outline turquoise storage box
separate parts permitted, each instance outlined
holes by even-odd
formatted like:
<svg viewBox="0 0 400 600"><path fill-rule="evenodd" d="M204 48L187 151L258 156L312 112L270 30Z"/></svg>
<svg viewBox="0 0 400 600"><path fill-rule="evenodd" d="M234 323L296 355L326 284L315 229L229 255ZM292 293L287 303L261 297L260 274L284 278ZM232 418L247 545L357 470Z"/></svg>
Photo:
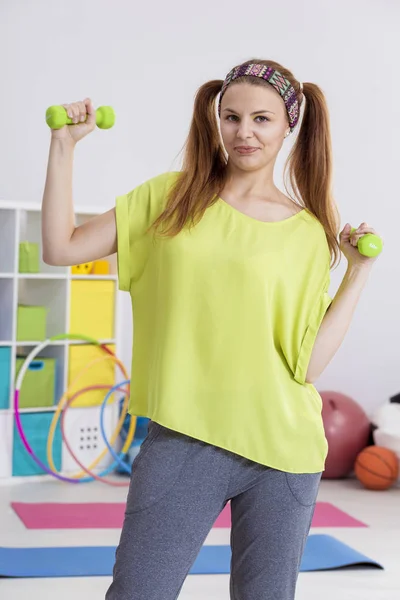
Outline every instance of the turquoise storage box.
<svg viewBox="0 0 400 600"><path fill-rule="evenodd" d="M34 452L43 463L48 467L46 444L49 430L53 416L53 412L38 412L36 413L25 413L21 415L22 426L25 432L28 441ZM20 438L15 424L14 423L12 473L13 476L28 476L44 474L42 470L27 452ZM57 471L61 470L62 452L62 441L60 428L58 423L55 433L53 449L53 458Z"/></svg>
<svg viewBox="0 0 400 600"><path fill-rule="evenodd" d="M17 341L42 341L46 339L46 326L47 308L43 306L36 306L18 305L17 314Z"/></svg>
<svg viewBox="0 0 400 600"><path fill-rule="evenodd" d="M19 273L39 273L39 243L31 243L26 241L19 244Z"/></svg>
<svg viewBox="0 0 400 600"><path fill-rule="evenodd" d="M19 404L20 408L31 408L53 406L55 401L56 377L56 359L52 358L37 358L30 363L23 379L19 397ZM17 358L16 363L16 378L17 376L26 358Z"/></svg>
<svg viewBox="0 0 400 600"><path fill-rule="evenodd" d="M0 347L0 409L8 409L9 407L10 379L11 350L10 347Z"/></svg>

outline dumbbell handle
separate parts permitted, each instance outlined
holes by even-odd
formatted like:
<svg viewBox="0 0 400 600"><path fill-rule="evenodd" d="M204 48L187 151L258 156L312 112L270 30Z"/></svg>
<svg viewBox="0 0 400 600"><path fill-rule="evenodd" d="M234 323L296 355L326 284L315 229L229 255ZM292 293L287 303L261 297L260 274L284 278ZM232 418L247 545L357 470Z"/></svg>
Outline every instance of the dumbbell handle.
<svg viewBox="0 0 400 600"><path fill-rule="evenodd" d="M59 129L66 125L72 125L73 121L68 116L66 109L60 105L53 105L48 108L46 112L46 122L51 129ZM96 111L96 125L101 129L109 129L115 124L115 114L113 108L109 106L101 106Z"/></svg>
<svg viewBox="0 0 400 600"><path fill-rule="evenodd" d="M380 254L383 248L383 244L382 240L379 236L375 234L367 233L360 237L357 244L357 247L360 253L361 254L368 257L374 257ZM351 233L355 232L357 228L352 228Z"/></svg>

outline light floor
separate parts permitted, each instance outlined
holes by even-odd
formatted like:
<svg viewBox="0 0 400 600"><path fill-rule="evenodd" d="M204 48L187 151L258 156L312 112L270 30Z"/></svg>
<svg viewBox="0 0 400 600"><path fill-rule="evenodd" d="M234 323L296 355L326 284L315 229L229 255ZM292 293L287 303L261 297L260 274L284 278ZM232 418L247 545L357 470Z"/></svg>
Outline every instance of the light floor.
<svg viewBox="0 0 400 600"><path fill-rule="evenodd" d="M369 528L349 529L319 529L314 532L330 534L384 565L385 571L362 569L300 574L296 600L400 600L400 487L384 492L371 492L361 489L355 480L340 481L322 481L319 500L328 501L368 524ZM118 489L98 483L86 484L78 487L56 482L46 482L0 486L0 546L117 545L119 536L118 530L67 530L39 531L26 529L9 506L11 501L78 502L93 501L116 502L125 500L126 488ZM34 579L0 579L0 600L102 600L111 579L99 578ZM212 576L188 576L179 600L229 600L227 575ZM229 543L229 531L213 530L205 543L214 544Z"/></svg>

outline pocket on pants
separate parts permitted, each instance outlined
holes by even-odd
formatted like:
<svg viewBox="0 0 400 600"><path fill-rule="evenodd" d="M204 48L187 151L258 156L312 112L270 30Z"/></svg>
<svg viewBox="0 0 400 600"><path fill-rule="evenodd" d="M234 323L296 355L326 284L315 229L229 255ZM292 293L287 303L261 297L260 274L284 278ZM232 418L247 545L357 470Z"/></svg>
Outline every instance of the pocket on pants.
<svg viewBox="0 0 400 600"><path fill-rule="evenodd" d="M298 503L303 506L312 506L316 501L322 473L304 473L299 474L295 473L285 473L286 481L291 493Z"/></svg>
<svg viewBox="0 0 400 600"><path fill-rule="evenodd" d="M189 438L166 428L152 421L149 425L149 432L142 445L138 455L133 462L130 487L127 500L126 514L133 514L149 508L154 504L160 501L175 485L185 464L189 450L191 446Z"/></svg>
<svg viewBox="0 0 400 600"><path fill-rule="evenodd" d="M156 440L161 431L161 426L157 423L153 421L149 421L148 428L148 432L142 443L141 443L139 451L133 462L133 465L136 466L144 457L154 441Z"/></svg>

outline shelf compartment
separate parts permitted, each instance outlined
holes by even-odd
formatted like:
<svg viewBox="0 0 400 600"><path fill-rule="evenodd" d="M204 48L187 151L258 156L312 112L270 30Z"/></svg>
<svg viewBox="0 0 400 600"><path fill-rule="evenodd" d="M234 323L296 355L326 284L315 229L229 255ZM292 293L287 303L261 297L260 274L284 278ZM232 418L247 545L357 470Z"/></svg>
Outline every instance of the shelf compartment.
<svg viewBox="0 0 400 600"><path fill-rule="evenodd" d="M39 269L40 273L57 274L67 274L68 270L67 267L57 267L44 263L42 259L42 244L41 233L42 229L41 222L41 212L33 210L24 210L20 212L20 221L19 242L21 243L25 242L36 243L39 245Z"/></svg>
<svg viewBox="0 0 400 600"><path fill-rule="evenodd" d="M21 421L28 441L34 452L43 463L48 467L47 456L47 440L51 422L53 417L52 413L46 412L36 412L31 414L25 413L21 415ZM39 467L26 450L21 440L14 424L14 432L12 460L12 476L31 476L44 474L43 470ZM59 422L55 432L53 448L53 458L57 470L61 469L62 442Z"/></svg>
<svg viewBox="0 0 400 600"><path fill-rule="evenodd" d="M14 272L15 264L15 249L16 243L15 239L16 233L16 211L14 210L0 208L0 272L9 273Z"/></svg>
<svg viewBox="0 0 400 600"><path fill-rule="evenodd" d="M75 334L87 335L96 339L109 339L114 337L114 317L116 285L114 281L89 281L85 279L79 281L75 280L71 281L70 310L70 315L69 332Z"/></svg>
<svg viewBox="0 0 400 600"><path fill-rule="evenodd" d="M14 297L14 288L12 279L0 279L0 341L12 340L13 319L14 313L13 303Z"/></svg>
<svg viewBox="0 0 400 600"><path fill-rule="evenodd" d="M93 361L106 356L103 350L95 346L94 345L73 345L69 346L68 351L69 358L68 363L68 385L71 385L81 371L87 367ZM106 385L111 387L115 385L116 377L115 365L113 361L104 359L91 367L82 375L76 385L70 388L71 395L80 389L95 385ZM107 390L93 390L78 397L72 404L73 407L83 407L99 405L103 402ZM115 346L110 344L109 349L115 353Z"/></svg>
<svg viewBox="0 0 400 600"><path fill-rule="evenodd" d="M53 402L53 406L49 406L50 401L46 398L44 407L41 403L41 399L40 394L44 386L48 386L53 384L45 381L41 372L37 378L31 370L27 372L22 382L22 394L26 385L35 385L34 391L26 390L26 405L28 402L32 405L22 407L22 410L29 412L35 412L40 409L52 410L58 403L62 395L65 388L65 380L67 349L65 345L48 345L34 358L34 364L40 364L40 361L46 362L50 378L54 378ZM16 356L16 370L20 370L22 361L32 352L32 347L25 345L17 347ZM51 374L52 366L54 364L54 372ZM35 401L35 394L37 394L37 398Z"/></svg>
<svg viewBox="0 0 400 600"><path fill-rule="evenodd" d="M67 317L66 319L67 303L67 280L29 279L18 279L18 305L35 306L46 307L46 326L45 337L51 337L55 335L59 335L65 332ZM18 340L18 342L29 341L36 341L34 340Z"/></svg>
<svg viewBox="0 0 400 600"><path fill-rule="evenodd" d="M102 453L106 446L102 436L100 426L100 407L87 407L85 408L72 408L66 412L64 425L65 429L65 435L73 452L81 463L88 466ZM104 427L106 436L109 442L117 424L119 414L117 401L104 408ZM64 443L62 445L62 470L66 473L73 473L82 470L72 457ZM108 451L105 456L94 469L96 473L108 467L114 460ZM119 452L121 444L118 440L118 445L114 443L114 449Z"/></svg>
<svg viewBox="0 0 400 600"><path fill-rule="evenodd" d="M19 408L37 408L54 406L56 398L55 394L56 388L56 379L57 359L53 357L36 357L29 365L25 374L19 396ZM24 357L16 357L16 377L17 377L24 362Z"/></svg>

